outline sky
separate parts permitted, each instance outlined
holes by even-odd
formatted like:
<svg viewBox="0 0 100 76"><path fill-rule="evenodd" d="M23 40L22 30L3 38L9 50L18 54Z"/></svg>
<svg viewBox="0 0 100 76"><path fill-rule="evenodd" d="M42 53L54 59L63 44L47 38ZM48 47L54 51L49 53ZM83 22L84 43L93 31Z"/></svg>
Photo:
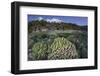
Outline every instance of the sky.
<svg viewBox="0 0 100 76"><path fill-rule="evenodd" d="M46 15L28 15L28 21L39 20L44 20L48 22L58 22L58 23L62 22L69 23L73 23L78 25L83 26L88 24L88 17L84 17L74 16L60 16Z"/></svg>

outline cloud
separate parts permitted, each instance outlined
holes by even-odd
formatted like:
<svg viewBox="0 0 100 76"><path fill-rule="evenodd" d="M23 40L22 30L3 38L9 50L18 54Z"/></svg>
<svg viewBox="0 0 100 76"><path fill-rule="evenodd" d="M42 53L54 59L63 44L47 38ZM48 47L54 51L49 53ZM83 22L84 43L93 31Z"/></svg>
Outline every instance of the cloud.
<svg viewBox="0 0 100 76"><path fill-rule="evenodd" d="M52 22L61 23L62 21L62 20L55 18L51 18L53 19L46 19L47 22Z"/></svg>
<svg viewBox="0 0 100 76"><path fill-rule="evenodd" d="M43 17L38 17L37 20L41 21L42 19L43 21Z"/></svg>
<svg viewBox="0 0 100 76"><path fill-rule="evenodd" d="M39 17L35 20L40 20L38 21L44 20L51 23L51 22L60 23L64 21L61 20L56 18L48 19L50 18L44 19L43 17Z"/></svg>

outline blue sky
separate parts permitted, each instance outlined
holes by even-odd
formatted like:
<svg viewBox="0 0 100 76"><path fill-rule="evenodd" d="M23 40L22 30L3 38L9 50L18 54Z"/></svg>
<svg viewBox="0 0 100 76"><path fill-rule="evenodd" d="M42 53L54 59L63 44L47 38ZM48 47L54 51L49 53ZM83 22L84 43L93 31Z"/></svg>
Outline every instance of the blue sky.
<svg viewBox="0 0 100 76"><path fill-rule="evenodd" d="M56 21L54 22L59 22L72 23L76 24L81 26L89 24L88 23L88 17L84 17L72 16L59 16L45 15L28 15L28 21L37 20L43 20L41 19L51 22Z"/></svg>

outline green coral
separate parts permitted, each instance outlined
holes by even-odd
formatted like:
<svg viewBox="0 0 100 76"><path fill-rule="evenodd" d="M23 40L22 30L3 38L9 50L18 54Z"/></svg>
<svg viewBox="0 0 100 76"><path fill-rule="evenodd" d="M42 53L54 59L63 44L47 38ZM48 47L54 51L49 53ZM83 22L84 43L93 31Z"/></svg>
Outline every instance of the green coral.
<svg viewBox="0 0 100 76"><path fill-rule="evenodd" d="M33 59L37 60L40 59L38 60L43 59L41 60L46 59L47 55L46 57L47 53L46 55L48 47L44 42L38 42L34 44L32 48L32 51Z"/></svg>
<svg viewBox="0 0 100 76"><path fill-rule="evenodd" d="M48 55L48 59L69 59L78 58L78 56L75 45L73 44L69 41L63 37L57 37L59 38L55 38L53 44L52 42L50 49L51 47L52 52Z"/></svg>

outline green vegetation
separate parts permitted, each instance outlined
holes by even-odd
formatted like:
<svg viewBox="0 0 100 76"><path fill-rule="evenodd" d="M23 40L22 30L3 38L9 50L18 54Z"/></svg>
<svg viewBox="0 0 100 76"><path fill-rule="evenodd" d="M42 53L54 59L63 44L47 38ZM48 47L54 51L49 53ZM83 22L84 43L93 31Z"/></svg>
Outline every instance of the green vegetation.
<svg viewBox="0 0 100 76"><path fill-rule="evenodd" d="M28 23L28 51L28 57L29 55L28 59L29 61L32 60L48 60L65 59L73 59L84 58L88 58L88 50L87 46L88 48L87 33L87 26L79 26L74 24L66 23L48 23L42 20L42 21L38 22L40 21L33 21Z"/></svg>
<svg viewBox="0 0 100 76"><path fill-rule="evenodd" d="M80 58L87 58L88 56L87 48L88 50L87 45L88 47L87 42L87 34L85 33L81 33L83 34L78 34L70 35L67 39L76 45L76 48L78 52Z"/></svg>
<svg viewBox="0 0 100 76"><path fill-rule="evenodd" d="M62 23L64 22L60 23L53 23L55 22L50 23L43 20L40 21L36 20L34 21L32 21L28 23L28 32L31 33L34 31L39 31L40 32L44 30L45 29L47 31L54 30L52 31L57 30L78 30L87 31L87 26L79 26L75 24L69 23Z"/></svg>
<svg viewBox="0 0 100 76"><path fill-rule="evenodd" d="M43 59L46 59L46 55L48 48L48 46L43 42L38 42L34 44L32 48L32 51L33 59L41 59L39 60Z"/></svg>
<svg viewBox="0 0 100 76"><path fill-rule="evenodd" d="M48 55L48 59L69 59L78 58L78 55L74 44L73 44L69 41L63 37L62 38L60 37L56 38L55 37L53 44L52 42L50 49L51 47L52 52Z"/></svg>

